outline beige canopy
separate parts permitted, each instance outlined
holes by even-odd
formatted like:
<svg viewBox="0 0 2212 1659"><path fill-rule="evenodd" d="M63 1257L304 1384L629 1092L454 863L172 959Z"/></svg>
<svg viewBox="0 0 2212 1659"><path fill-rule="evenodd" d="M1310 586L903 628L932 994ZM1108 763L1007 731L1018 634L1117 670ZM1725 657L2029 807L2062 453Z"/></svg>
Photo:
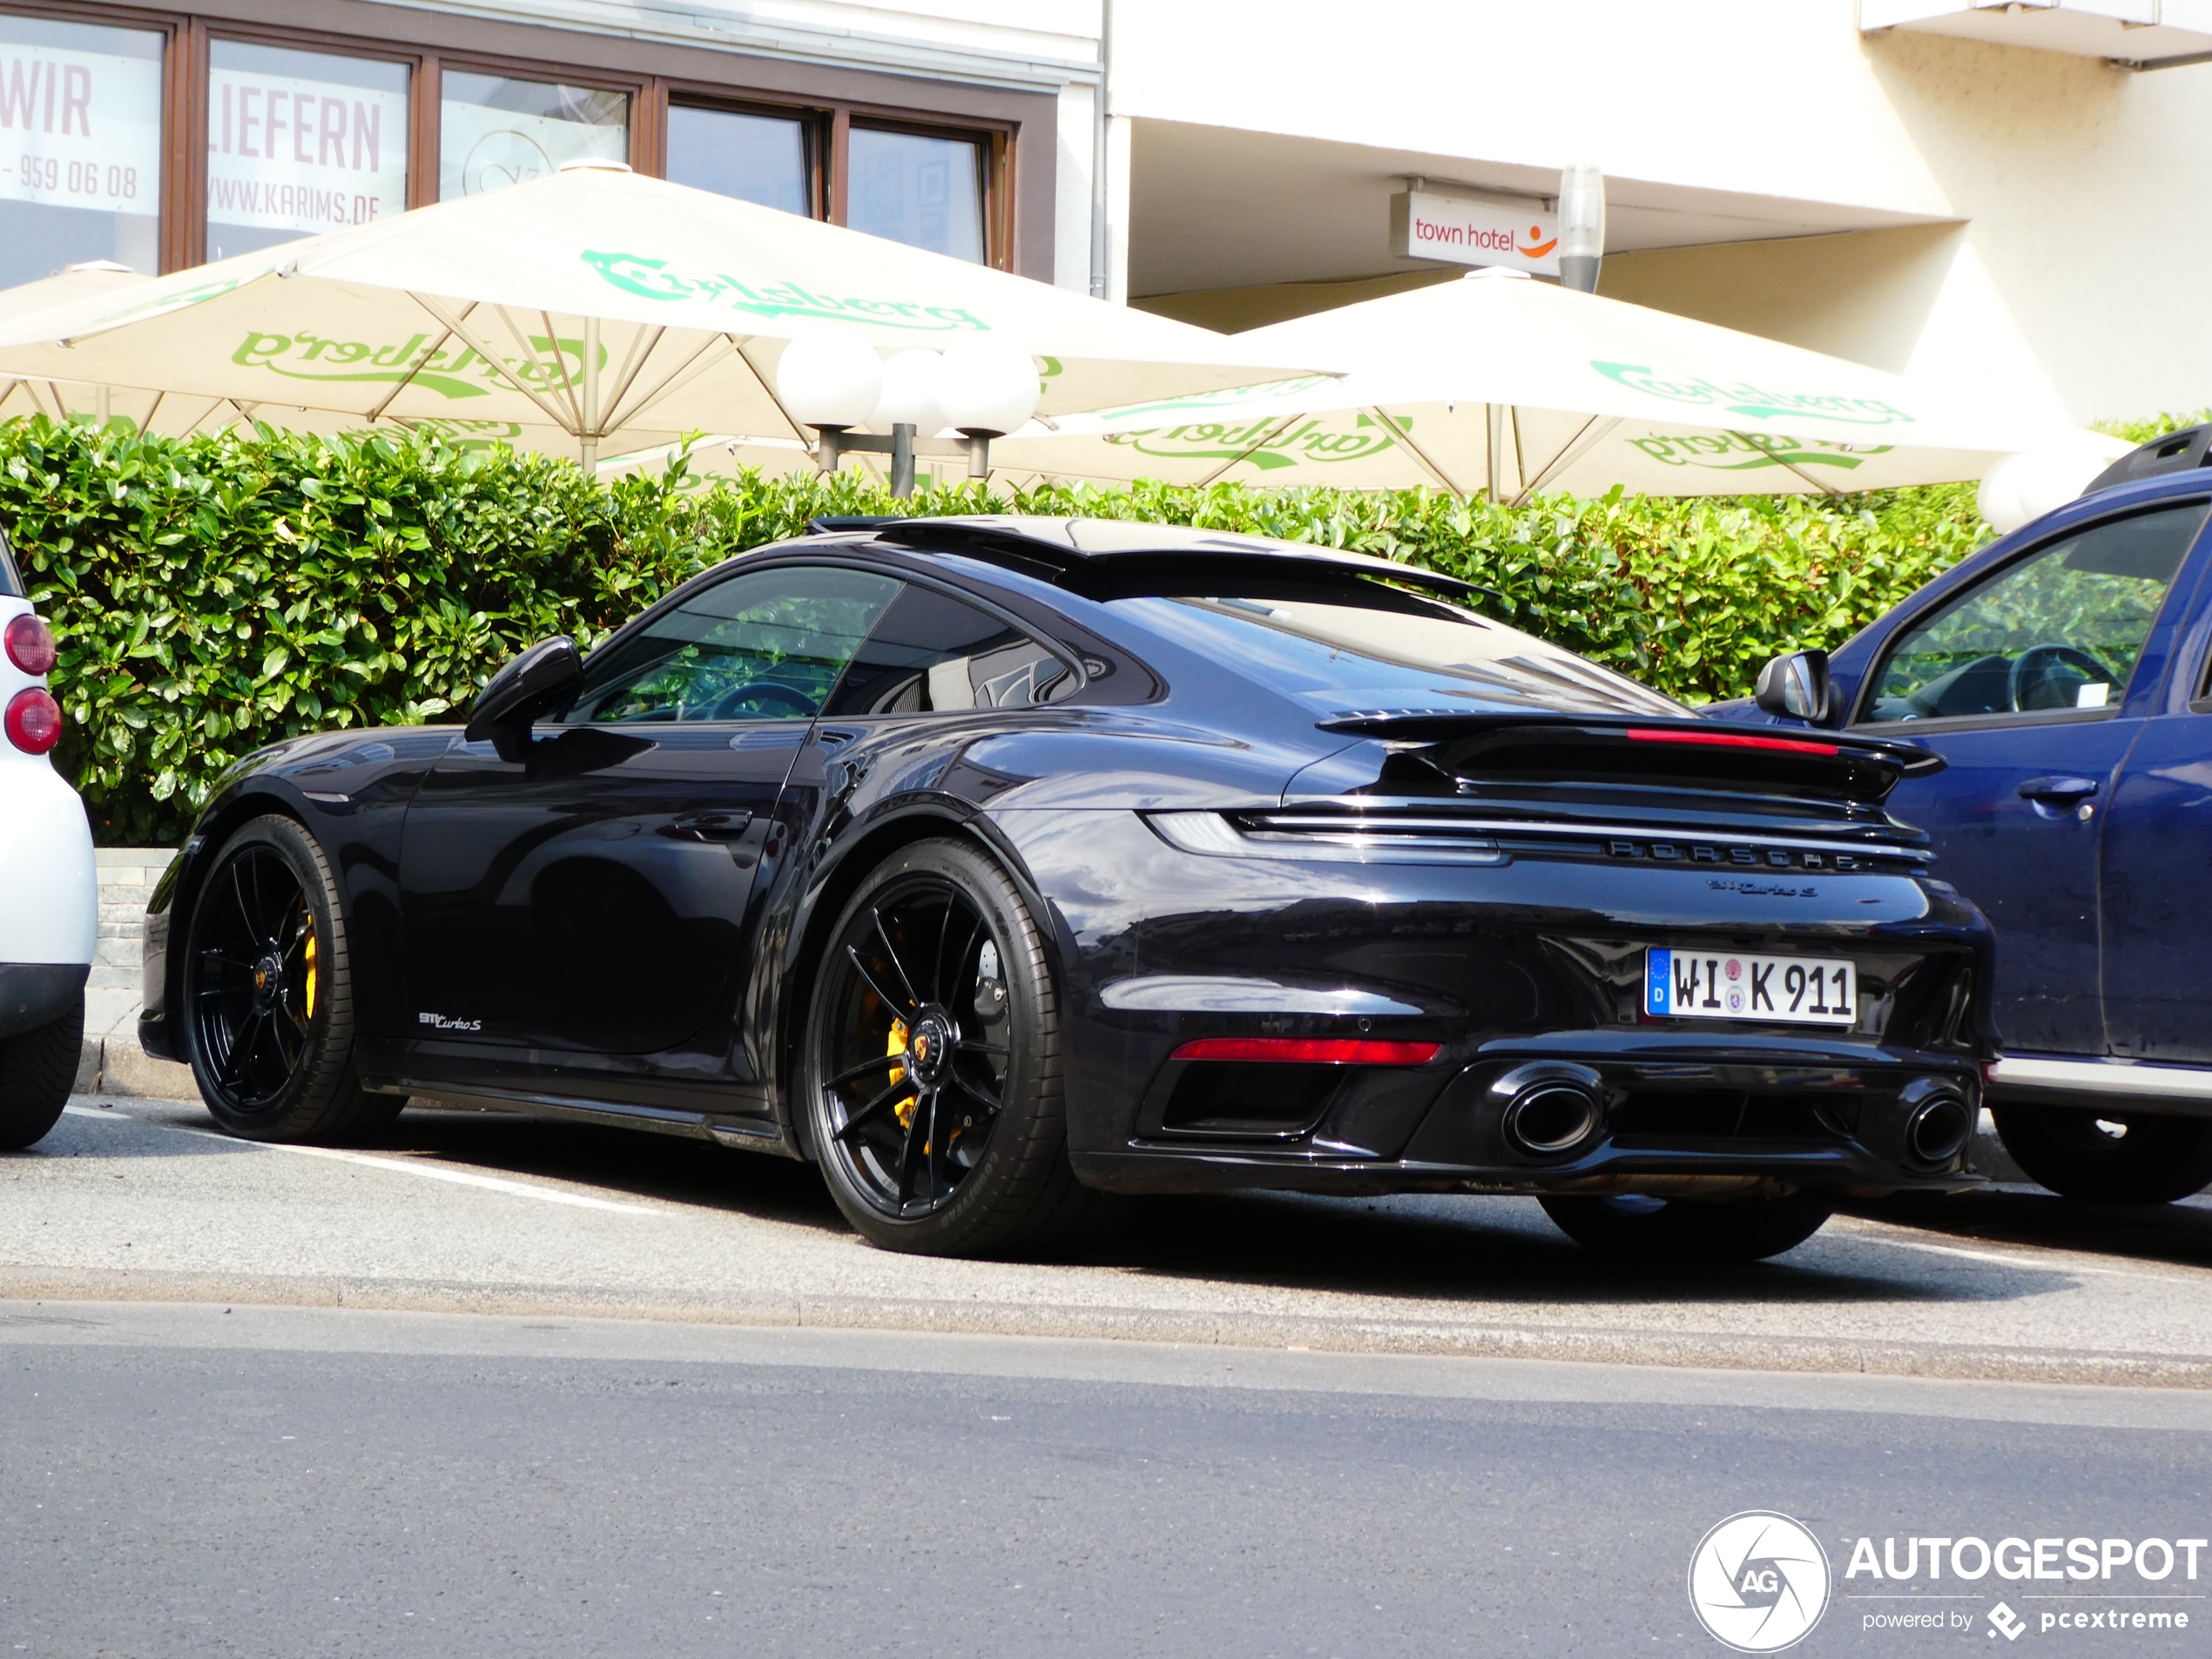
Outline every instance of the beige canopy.
<svg viewBox="0 0 2212 1659"><path fill-rule="evenodd" d="M1511 501L1543 489L1597 496L1615 485L1652 495L1831 492L1978 478L2003 455L2043 445L2067 429L1983 404L1961 389L1925 387L1876 369L1709 324L1497 272L1468 277L1235 335L1239 347L1282 361L1306 361L1349 372L1224 393L1150 401L1034 426L992 448L1001 476L1337 485L1353 488L1435 487Z"/></svg>
<svg viewBox="0 0 2212 1659"><path fill-rule="evenodd" d="M804 442L773 393L775 361L792 334L829 321L853 330L884 354L989 334L1038 360L1046 415L1221 389L1316 366L1256 354L1226 337L959 260L618 169L596 166L433 206L0 320L0 376L134 388L170 397L219 399L290 426L428 425L489 435L505 429L524 442L558 432L585 458L673 442L691 430Z"/></svg>

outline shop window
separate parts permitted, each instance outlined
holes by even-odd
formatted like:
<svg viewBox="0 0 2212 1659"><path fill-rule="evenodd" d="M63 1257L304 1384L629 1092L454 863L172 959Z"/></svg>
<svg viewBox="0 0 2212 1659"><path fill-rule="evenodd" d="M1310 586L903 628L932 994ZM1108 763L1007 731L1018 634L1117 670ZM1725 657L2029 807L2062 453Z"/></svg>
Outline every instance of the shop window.
<svg viewBox="0 0 2212 1659"><path fill-rule="evenodd" d="M668 109L666 176L673 182L802 215L812 213L806 124L797 118L678 105Z"/></svg>
<svg viewBox="0 0 2212 1659"><path fill-rule="evenodd" d="M164 36L159 32L0 15L0 287L45 277L72 263L110 260L150 273L158 269Z"/></svg>
<svg viewBox="0 0 2212 1659"><path fill-rule="evenodd" d="M590 159L628 161L629 95L619 92L448 70L443 74L440 130L440 199L454 199L548 176L570 161Z"/></svg>
<svg viewBox="0 0 2212 1659"><path fill-rule="evenodd" d="M847 221L852 228L980 264L986 260L981 145L974 140L866 127L854 124L850 135Z"/></svg>
<svg viewBox="0 0 2212 1659"><path fill-rule="evenodd" d="M218 39L212 42L208 91L207 259L218 260L398 213L407 207L409 70L401 64Z"/></svg>

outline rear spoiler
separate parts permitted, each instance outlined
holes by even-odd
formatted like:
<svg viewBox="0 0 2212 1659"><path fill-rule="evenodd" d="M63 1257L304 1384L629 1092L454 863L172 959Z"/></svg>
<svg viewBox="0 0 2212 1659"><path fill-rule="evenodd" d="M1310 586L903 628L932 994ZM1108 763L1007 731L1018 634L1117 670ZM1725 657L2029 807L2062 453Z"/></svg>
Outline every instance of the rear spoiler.
<svg viewBox="0 0 2212 1659"><path fill-rule="evenodd" d="M1476 713L1447 708L1358 711L1317 723L1324 732L1376 738L1421 751L1421 759L1453 777L1537 781L1546 779L1777 789L1879 803L1902 779L1931 776L1945 768L1943 758L1916 745L1798 728L1678 718L1640 718L1534 714Z"/></svg>

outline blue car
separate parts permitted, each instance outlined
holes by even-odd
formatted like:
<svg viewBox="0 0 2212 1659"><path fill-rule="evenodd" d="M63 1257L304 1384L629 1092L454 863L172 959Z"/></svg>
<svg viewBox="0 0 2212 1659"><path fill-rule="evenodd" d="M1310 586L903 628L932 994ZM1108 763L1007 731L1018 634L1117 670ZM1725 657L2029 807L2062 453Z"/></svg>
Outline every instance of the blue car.
<svg viewBox="0 0 2212 1659"><path fill-rule="evenodd" d="M1928 584L1833 653L1797 652L1766 665L1754 704L1771 720L1924 744L1949 763L1942 771L1904 779L1889 799L1890 811L1931 833L1941 872L1983 909L1999 934L1993 999L2002 1055L1986 1069L1986 1096L2005 1146L2033 1179L2065 1196L2114 1201L2172 1202L2212 1184L2212 426L2173 434L2119 462L2080 499L2000 540ZM1720 718L1759 717L1739 703L1710 711Z"/></svg>

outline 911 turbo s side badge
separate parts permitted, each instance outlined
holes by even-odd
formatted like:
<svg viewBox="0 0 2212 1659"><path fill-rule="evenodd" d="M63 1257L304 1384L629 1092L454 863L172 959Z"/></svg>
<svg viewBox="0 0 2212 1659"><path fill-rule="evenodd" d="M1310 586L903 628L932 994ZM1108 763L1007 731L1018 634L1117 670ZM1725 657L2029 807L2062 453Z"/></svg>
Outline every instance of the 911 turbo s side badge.
<svg viewBox="0 0 2212 1659"><path fill-rule="evenodd" d="M482 1031L482 1020L462 1020L431 1012L418 1012L418 1023L433 1027L436 1029L471 1033Z"/></svg>

